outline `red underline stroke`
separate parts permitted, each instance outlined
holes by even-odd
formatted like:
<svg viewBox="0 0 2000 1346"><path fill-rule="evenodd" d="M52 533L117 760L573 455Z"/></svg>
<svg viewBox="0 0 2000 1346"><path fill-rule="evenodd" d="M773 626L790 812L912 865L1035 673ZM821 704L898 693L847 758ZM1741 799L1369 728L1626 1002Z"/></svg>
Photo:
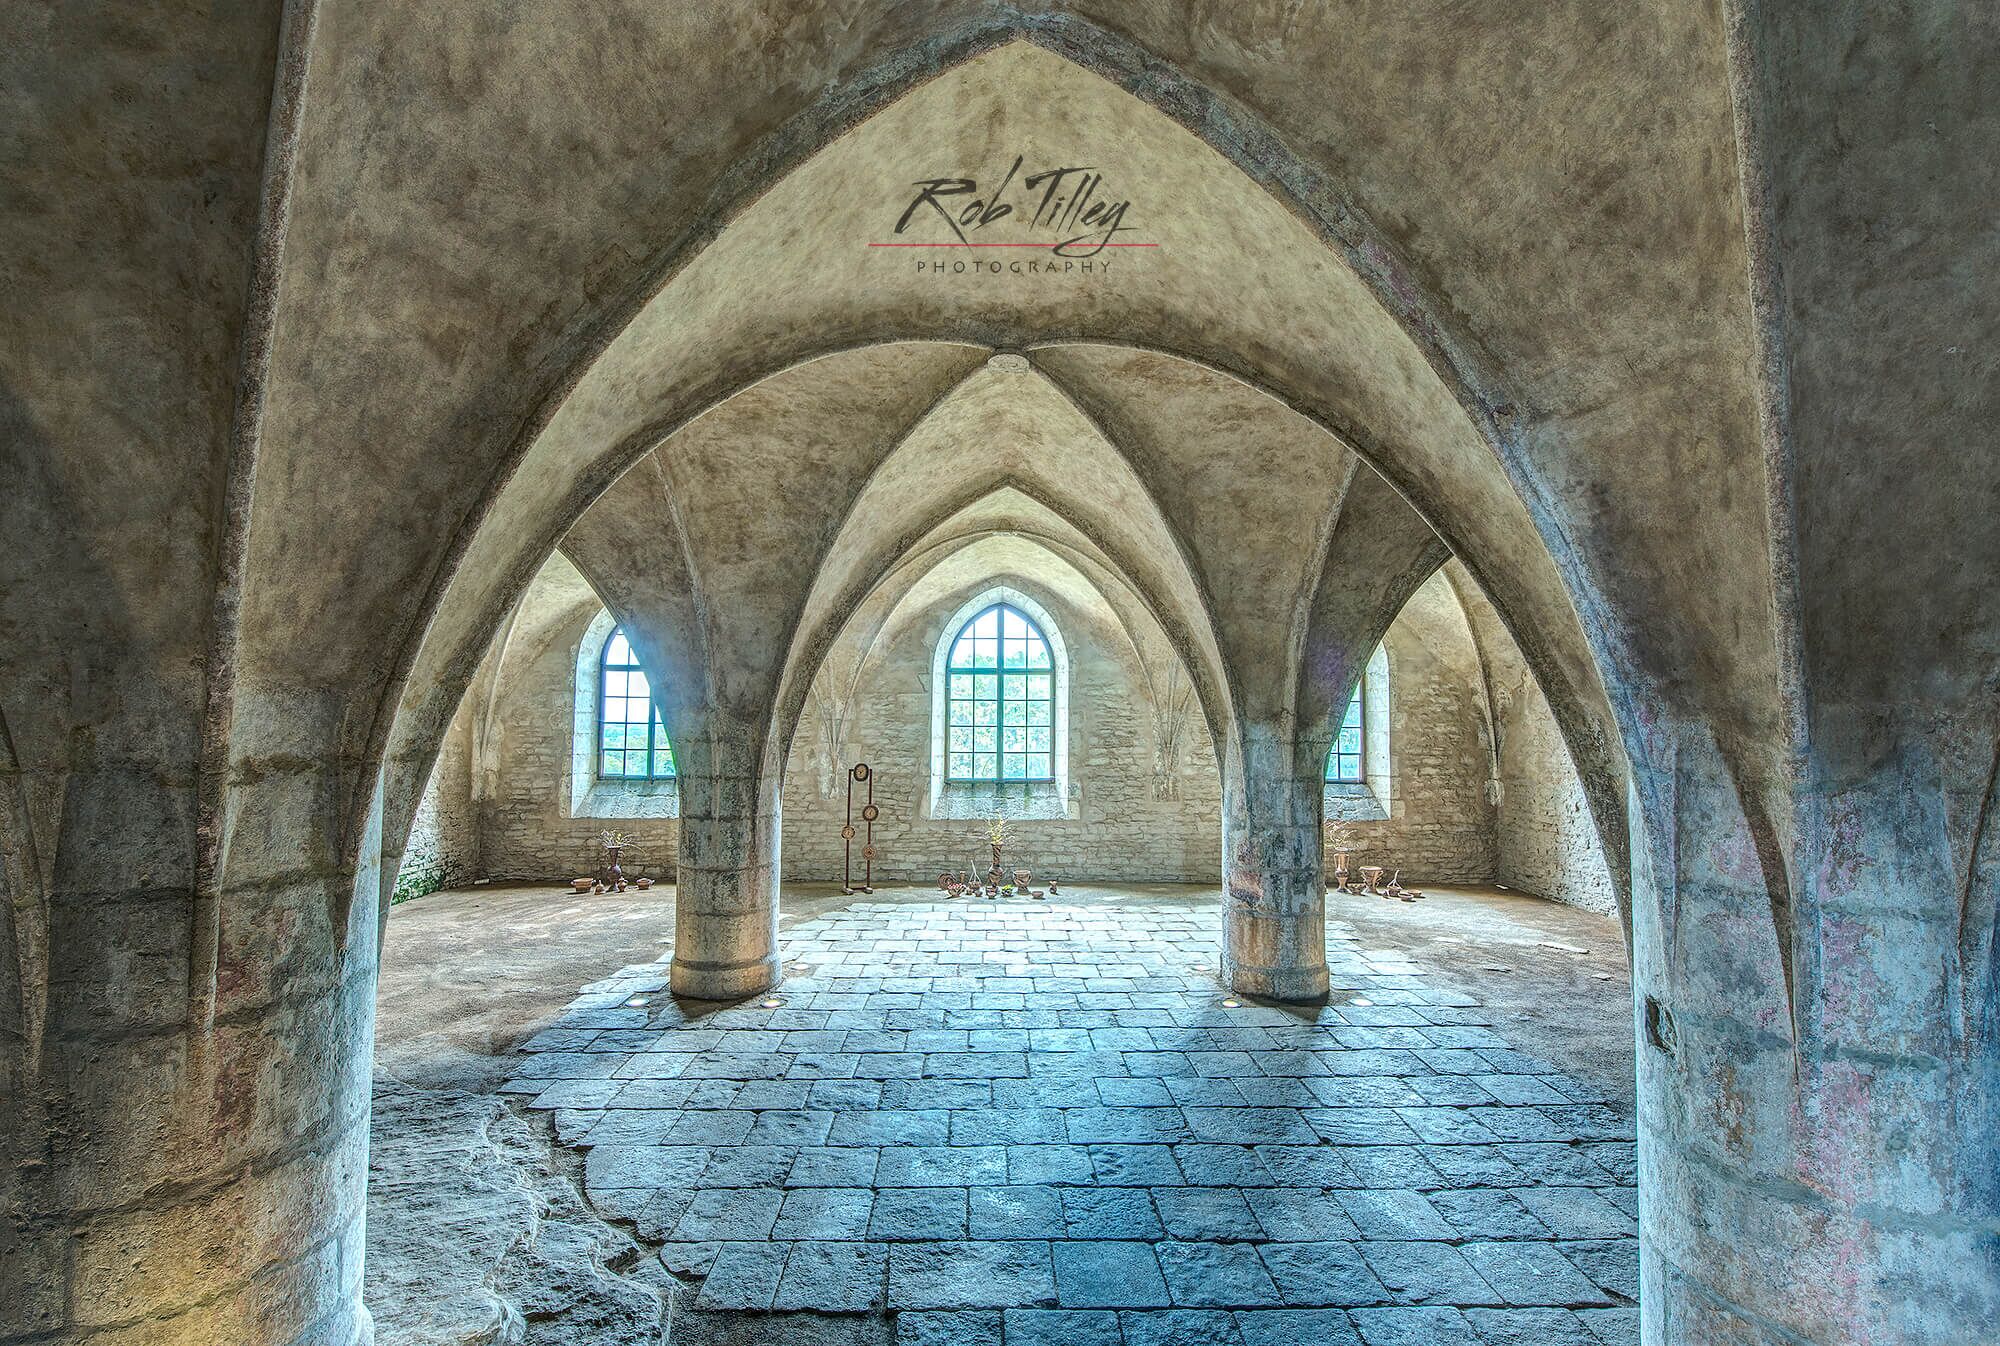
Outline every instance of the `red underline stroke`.
<svg viewBox="0 0 2000 1346"><path fill-rule="evenodd" d="M1055 243L1023 242L989 242L985 243L959 242L869 242L868 247L875 248L1033 248L1050 250L1062 245ZM1156 248L1162 245L1156 242L1112 242L1097 246L1112 248Z"/></svg>

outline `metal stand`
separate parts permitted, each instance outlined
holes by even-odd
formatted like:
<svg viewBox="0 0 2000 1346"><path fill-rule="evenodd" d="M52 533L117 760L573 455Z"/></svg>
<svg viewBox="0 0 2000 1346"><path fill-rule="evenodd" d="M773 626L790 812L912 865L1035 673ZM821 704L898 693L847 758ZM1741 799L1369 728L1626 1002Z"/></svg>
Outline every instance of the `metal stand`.
<svg viewBox="0 0 2000 1346"><path fill-rule="evenodd" d="M873 822L879 817L879 810L873 802L873 778L871 768L865 763L858 763L849 770L846 805L846 820L841 832L844 844L843 873L843 894L850 895L856 893L872 894L872 861L875 855L872 837ZM851 883L852 842L855 836L853 796L855 782L866 782L867 790L861 817L866 828L862 853L864 864L864 880L858 887Z"/></svg>

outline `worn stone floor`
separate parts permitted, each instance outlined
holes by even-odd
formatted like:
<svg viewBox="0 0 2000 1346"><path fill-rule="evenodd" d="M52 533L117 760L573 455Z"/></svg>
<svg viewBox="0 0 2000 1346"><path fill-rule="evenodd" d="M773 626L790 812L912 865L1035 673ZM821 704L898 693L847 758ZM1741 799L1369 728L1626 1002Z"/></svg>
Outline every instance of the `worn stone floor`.
<svg viewBox="0 0 2000 1346"><path fill-rule="evenodd" d="M793 923L782 936L788 980L773 998L725 1008L668 998L664 963L636 963L589 987L528 1043L505 1092L552 1116L560 1141L580 1152L587 1201L691 1284L667 1333L674 1343L795 1340L967 1346L1360 1343L1370 1346L1586 1346L1637 1341L1636 1197L1630 1112L1614 1091L1513 1046L1474 999L1334 921L1328 943L1335 994L1323 1009L1300 1011L1232 1002L1215 979L1216 910L1182 903L959 902L859 899Z"/></svg>

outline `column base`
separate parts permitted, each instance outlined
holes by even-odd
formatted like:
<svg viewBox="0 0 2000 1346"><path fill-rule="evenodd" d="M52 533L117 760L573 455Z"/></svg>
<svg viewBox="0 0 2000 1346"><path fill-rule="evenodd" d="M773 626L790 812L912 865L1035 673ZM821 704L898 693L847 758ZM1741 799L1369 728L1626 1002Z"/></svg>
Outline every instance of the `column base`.
<svg viewBox="0 0 2000 1346"><path fill-rule="evenodd" d="M1236 993L1284 1003L1312 1003L1325 1001L1329 994L1329 973L1324 965L1302 968L1270 968L1231 964L1227 970L1229 987Z"/></svg>
<svg viewBox="0 0 2000 1346"><path fill-rule="evenodd" d="M773 989L781 980L778 955L774 952L745 963L713 964L686 961L677 955L672 961L670 971L670 991L674 997L703 1000L736 1001Z"/></svg>

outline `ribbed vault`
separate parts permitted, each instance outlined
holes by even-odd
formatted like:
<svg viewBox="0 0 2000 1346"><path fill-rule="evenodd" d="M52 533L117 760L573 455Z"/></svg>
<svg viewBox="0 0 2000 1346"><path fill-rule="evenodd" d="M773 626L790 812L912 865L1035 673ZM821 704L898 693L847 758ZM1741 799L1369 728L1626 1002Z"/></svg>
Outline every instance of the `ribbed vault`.
<svg viewBox="0 0 2000 1346"><path fill-rule="evenodd" d="M841 519L814 593L796 621L775 618L761 636L790 627L779 706L794 716L829 631L910 538L1016 474L1061 475L1070 487L1060 509L1109 551L1160 615L1210 704L1233 704L1250 668L1266 673L1286 666L1253 650L1231 661L1210 631L1225 588L1236 612L1269 609L1294 613L1274 639L1302 640L1311 564L1239 570L1248 550L1228 544L1245 506L1291 511L1298 556L1321 555L1357 449L1415 509L1383 536L1434 530L1462 556L1518 630L1573 739L1611 779L1620 740L1566 581L1594 603L1587 574L1564 534L1541 528L1509 473L1529 486L1518 440L1503 432L1467 382L1326 236L1314 232L1295 205L1249 186L1237 164L1099 74L1032 43L1002 44L884 107L773 184L662 283L583 367L486 506L461 560L440 588L411 683L418 740L433 740L458 679L541 557L586 505L636 459L684 433L700 440L739 418L738 398L805 406L782 391L826 361L864 360L895 384L897 409L864 437L879 455L893 425L938 401L893 461L806 455L812 500L785 509L787 563L802 567ZM852 184L909 182L940 158L974 165L1014 152L1060 160L1081 145L1119 145L1126 173L1159 200L1157 256L1119 259L1119 284L956 284L866 244L886 227L877 196ZM926 434L944 435L957 417L990 417L999 429L919 467ZM1028 349L1036 370L964 376L992 349ZM1116 442L1098 472L1088 452L1050 473L1055 445ZM1296 701L1295 676L1256 694L1260 714ZM718 525L746 547L762 521L723 512ZM817 433L803 408L761 442ZM417 762L426 749L399 726L390 757ZM1233 641L1271 641L1273 627L1240 621ZM727 696L750 696L749 684L732 673ZM1181 435L1168 406L1201 434Z"/></svg>

